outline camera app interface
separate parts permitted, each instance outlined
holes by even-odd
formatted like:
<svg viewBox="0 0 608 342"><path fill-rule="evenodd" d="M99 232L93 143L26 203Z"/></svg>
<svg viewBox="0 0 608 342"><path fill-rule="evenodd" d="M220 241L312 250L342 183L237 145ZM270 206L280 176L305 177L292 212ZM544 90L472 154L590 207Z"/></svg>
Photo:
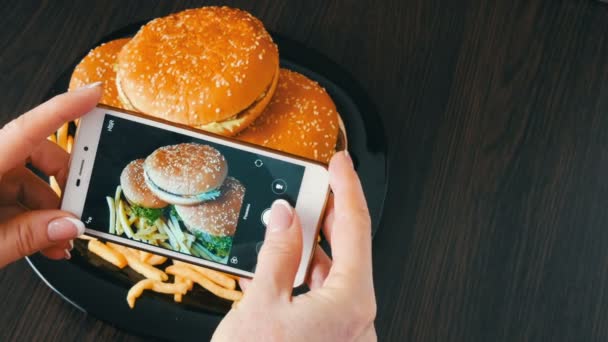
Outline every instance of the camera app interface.
<svg viewBox="0 0 608 342"><path fill-rule="evenodd" d="M281 198L295 206L305 167L153 127L106 114L83 211L82 219L89 228L241 269L253 273L264 235L270 207L274 200Z"/></svg>

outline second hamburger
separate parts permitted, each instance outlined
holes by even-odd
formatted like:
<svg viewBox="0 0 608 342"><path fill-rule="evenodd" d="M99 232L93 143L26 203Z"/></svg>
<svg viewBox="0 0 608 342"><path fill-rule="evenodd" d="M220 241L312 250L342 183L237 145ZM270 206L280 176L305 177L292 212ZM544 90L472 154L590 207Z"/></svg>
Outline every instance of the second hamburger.
<svg viewBox="0 0 608 342"><path fill-rule="evenodd" d="M195 206L185 206L175 205L175 210L188 230L197 238L196 243L200 244L203 249L208 255L203 256L212 260L225 263L232 247L232 242L237 226L245 192L245 187L236 179L232 177L227 177L220 189L221 195L216 199L211 201L207 201Z"/></svg>

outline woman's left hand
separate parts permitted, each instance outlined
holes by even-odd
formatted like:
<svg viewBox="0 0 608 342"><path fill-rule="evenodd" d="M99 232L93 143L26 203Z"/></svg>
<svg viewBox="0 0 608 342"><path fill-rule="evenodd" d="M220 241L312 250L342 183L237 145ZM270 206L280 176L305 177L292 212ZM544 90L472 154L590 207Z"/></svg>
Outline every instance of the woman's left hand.
<svg viewBox="0 0 608 342"><path fill-rule="evenodd" d="M73 214L59 210L60 199L45 181L38 177L26 167L27 162L48 176L54 176L62 188L67 178L69 155L63 149L46 139L65 123L73 120L91 110L99 102L102 92L101 84L93 84L92 86L57 96L5 125L0 131L0 216L0 268L14 261L39 251L51 259L70 258L70 251L73 245L71 240L84 233L84 225Z"/></svg>

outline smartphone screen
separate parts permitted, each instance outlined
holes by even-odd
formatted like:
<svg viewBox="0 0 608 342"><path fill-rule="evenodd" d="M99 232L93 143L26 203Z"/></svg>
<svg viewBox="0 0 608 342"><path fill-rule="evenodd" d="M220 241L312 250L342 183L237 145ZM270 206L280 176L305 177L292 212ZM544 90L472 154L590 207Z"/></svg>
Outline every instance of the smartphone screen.
<svg viewBox="0 0 608 342"><path fill-rule="evenodd" d="M81 217L87 228L124 237L179 253L226 265L247 272L254 272L258 253L264 238L269 216L269 209L275 200L283 199L296 207L306 167L264 155L258 154L133 121L105 113ZM171 148L183 144L194 144L213 148L223 157L227 166L227 175L223 184L231 183L239 194L230 204L232 218L226 218L227 214L220 204L213 210L203 210L199 213L199 207L212 207L222 199L223 186L209 197L198 203L183 205L168 203L146 208L127 199L121 181L122 172L131 162L139 160L144 161L156 151L165 148ZM236 229L216 230L208 224L228 219L235 221ZM147 185L151 186L150 175L145 174ZM166 174L170 181L172 175Z"/></svg>

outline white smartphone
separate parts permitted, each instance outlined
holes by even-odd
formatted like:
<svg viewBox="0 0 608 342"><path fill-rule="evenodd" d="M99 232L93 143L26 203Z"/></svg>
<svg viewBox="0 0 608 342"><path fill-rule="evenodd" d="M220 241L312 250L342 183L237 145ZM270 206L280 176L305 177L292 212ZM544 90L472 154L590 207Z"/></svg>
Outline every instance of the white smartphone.
<svg viewBox="0 0 608 342"><path fill-rule="evenodd" d="M284 199L293 206L301 222L303 234L303 246L300 264L294 284L298 286L304 282L318 235L321 219L329 193L329 178L327 168L320 164L293 156L254 146L138 114L100 105L80 119L71 156L68 178L62 200L62 209L74 213L85 223L87 235L241 276L252 277L257 263L257 256L263 242L271 205L276 199Z"/></svg>

